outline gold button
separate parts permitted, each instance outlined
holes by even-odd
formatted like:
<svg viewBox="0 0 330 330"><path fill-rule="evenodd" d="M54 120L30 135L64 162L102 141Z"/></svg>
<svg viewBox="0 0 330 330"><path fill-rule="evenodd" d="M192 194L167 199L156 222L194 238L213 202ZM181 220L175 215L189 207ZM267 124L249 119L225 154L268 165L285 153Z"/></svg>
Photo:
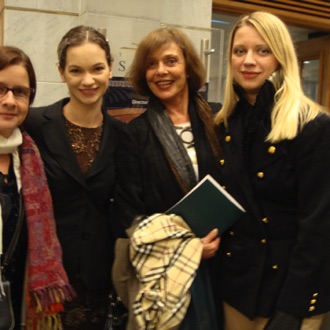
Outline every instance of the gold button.
<svg viewBox="0 0 330 330"><path fill-rule="evenodd" d="M257 175L258 178L263 178L264 176L264 172L258 172Z"/></svg>
<svg viewBox="0 0 330 330"><path fill-rule="evenodd" d="M265 244L267 242L266 239L262 239L261 242L263 244Z"/></svg>
<svg viewBox="0 0 330 330"><path fill-rule="evenodd" d="M231 140L231 136L229 135L228 134L225 138L226 143L227 142L230 142Z"/></svg>
<svg viewBox="0 0 330 330"><path fill-rule="evenodd" d="M310 302L311 305L312 303L312 305L316 303L317 300L316 299L312 299Z"/></svg>
<svg viewBox="0 0 330 330"><path fill-rule="evenodd" d="M268 218L266 217L264 218L262 218L262 222L267 223L268 223Z"/></svg>
<svg viewBox="0 0 330 330"><path fill-rule="evenodd" d="M234 231L230 231L229 233L232 237L233 236L235 235Z"/></svg>
<svg viewBox="0 0 330 330"><path fill-rule="evenodd" d="M275 263L272 267L272 269L277 270L278 269L278 265L276 264Z"/></svg>
<svg viewBox="0 0 330 330"><path fill-rule="evenodd" d="M314 293L313 296L314 298L318 296L318 293Z"/></svg>
<svg viewBox="0 0 330 330"><path fill-rule="evenodd" d="M231 253L229 252L227 252L226 255L227 257L231 257Z"/></svg>
<svg viewBox="0 0 330 330"><path fill-rule="evenodd" d="M310 306L309 308L309 312L311 312L315 310L315 306Z"/></svg>
<svg viewBox="0 0 330 330"><path fill-rule="evenodd" d="M226 186L223 185L222 187L225 191L226 190Z"/></svg>
<svg viewBox="0 0 330 330"><path fill-rule="evenodd" d="M270 146L268 149L268 153L273 154L276 152L276 147L274 146Z"/></svg>
<svg viewBox="0 0 330 330"><path fill-rule="evenodd" d="M223 165L225 164L225 160L223 159L220 160L220 165L224 166Z"/></svg>

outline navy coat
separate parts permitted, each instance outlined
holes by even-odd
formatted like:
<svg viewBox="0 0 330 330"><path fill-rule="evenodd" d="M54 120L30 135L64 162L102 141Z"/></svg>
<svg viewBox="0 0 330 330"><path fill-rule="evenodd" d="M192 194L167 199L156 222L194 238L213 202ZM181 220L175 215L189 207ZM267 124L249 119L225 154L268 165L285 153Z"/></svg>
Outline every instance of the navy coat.
<svg viewBox="0 0 330 330"><path fill-rule="evenodd" d="M222 124L219 128L219 135L224 155L221 170L221 183L243 206L248 212L221 239L218 281L219 285L219 296L228 303L252 319L256 316L270 317L275 308L300 317L308 317L330 311L330 146L330 118L326 115L320 115L314 120L307 124L296 138L276 143L264 142L270 130L270 116L266 114L261 120L251 141L249 153L244 152L243 113L246 109L241 108L239 103L237 108L230 118L228 131Z"/></svg>
<svg viewBox="0 0 330 330"><path fill-rule="evenodd" d="M63 251L63 263L70 279L79 274L86 286L91 289L106 288L110 286L110 276L113 257L113 247L114 241L112 224L114 220L110 210L113 200L114 188L116 180L116 172L114 156L120 131L121 123L108 115L104 114L103 133L99 152L91 167L85 176L81 172L69 140L62 111L63 107L70 99L64 99L52 105L31 109L25 124L25 128L35 141L40 151L44 164L53 200L58 235Z"/></svg>

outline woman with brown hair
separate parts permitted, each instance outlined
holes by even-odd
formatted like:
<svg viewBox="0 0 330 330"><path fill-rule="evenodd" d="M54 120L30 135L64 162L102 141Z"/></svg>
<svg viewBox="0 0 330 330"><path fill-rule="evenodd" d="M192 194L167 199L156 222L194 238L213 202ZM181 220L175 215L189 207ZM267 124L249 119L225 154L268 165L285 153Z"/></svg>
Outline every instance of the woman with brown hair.
<svg viewBox="0 0 330 330"><path fill-rule="evenodd" d="M43 328L58 330L60 326L59 312L63 309L63 303L71 298L73 293L62 265L62 251L57 237L51 198L43 165L39 152L34 142L28 134L22 129L22 125L29 111L29 107L35 98L36 88L36 76L30 59L22 50L11 46L0 46L0 53L0 262L0 298L1 302L0 325L12 329L20 329L25 326L29 329L35 329L36 324ZM5 308L7 301L12 309L12 314Z"/></svg>
<svg viewBox="0 0 330 330"><path fill-rule="evenodd" d="M37 143L43 158L53 200L58 235L63 249L63 261L71 283L77 292L77 298L67 305L62 316L65 329L103 329L107 314L108 297L111 286L111 269L113 258L114 233L112 208L116 173L114 157L118 142L118 134L122 124L108 115L103 105L103 96L107 89L112 73L112 59L109 44L104 35L90 26L78 26L69 30L63 37L58 46L58 68L62 81L66 84L69 91L69 97L48 106L32 109L27 119L26 127Z"/></svg>
<svg viewBox="0 0 330 330"><path fill-rule="evenodd" d="M177 28L160 28L151 32L140 42L128 74L128 78L137 92L150 98L146 112L129 123L129 134L121 139L122 144L118 155L119 183L116 199L124 214L122 223L132 223L135 217L150 216L156 213L163 213L182 198L188 192L208 173L218 180L218 169L219 149L216 139L211 108L198 91L205 84L205 70L189 38ZM203 304L203 289L197 298L194 292L195 285L209 266L205 260L200 266L192 287L192 300L186 317L184 307L173 317L178 317L182 328L197 329L203 324L208 329L216 329L216 322L212 316L213 305ZM215 255L218 248L220 239L216 228L201 240L201 259L208 259ZM198 299L202 302L200 311L196 306Z"/></svg>

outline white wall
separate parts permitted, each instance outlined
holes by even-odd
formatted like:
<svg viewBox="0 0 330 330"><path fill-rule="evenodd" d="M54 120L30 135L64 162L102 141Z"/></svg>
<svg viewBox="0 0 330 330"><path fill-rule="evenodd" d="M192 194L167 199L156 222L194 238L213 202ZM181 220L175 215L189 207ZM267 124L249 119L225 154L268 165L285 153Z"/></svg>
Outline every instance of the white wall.
<svg viewBox="0 0 330 330"><path fill-rule="evenodd" d="M5 7L3 15L4 23L4 44L20 47L30 56L36 71L38 82L35 106L50 104L67 95L66 86L60 80L56 65L57 61L56 48L63 35L71 28L80 24L90 25L96 28L105 28L107 33L114 59L113 68L113 75L123 77L134 54L134 48L141 38L148 32L159 27L162 23L202 28L211 28L212 0L58 0L54 1L44 0L5 0ZM192 37L196 40L196 48L201 37L197 31Z"/></svg>

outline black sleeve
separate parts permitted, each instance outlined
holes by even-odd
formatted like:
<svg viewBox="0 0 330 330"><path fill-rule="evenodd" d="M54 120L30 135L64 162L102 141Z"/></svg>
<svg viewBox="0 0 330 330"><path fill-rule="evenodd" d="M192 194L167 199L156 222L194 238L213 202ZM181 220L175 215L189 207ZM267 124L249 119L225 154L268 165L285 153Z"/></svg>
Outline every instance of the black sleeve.
<svg viewBox="0 0 330 330"><path fill-rule="evenodd" d="M280 311L277 310L267 323L264 329L267 330L300 330L302 319L300 318L284 312Z"/></svg>
<svg viewBox="0 0 330 330"><path fill-rule="evenodd" d="M139 146L130 129L129 129L127 124L121 131L121 132L115 158L117 171L117 183L115 193L115 211L119 237L126 237L125 231L132 223L135 217L144 213L144 204L141 198L142 183L141 182L139 164Z"/></svg>

